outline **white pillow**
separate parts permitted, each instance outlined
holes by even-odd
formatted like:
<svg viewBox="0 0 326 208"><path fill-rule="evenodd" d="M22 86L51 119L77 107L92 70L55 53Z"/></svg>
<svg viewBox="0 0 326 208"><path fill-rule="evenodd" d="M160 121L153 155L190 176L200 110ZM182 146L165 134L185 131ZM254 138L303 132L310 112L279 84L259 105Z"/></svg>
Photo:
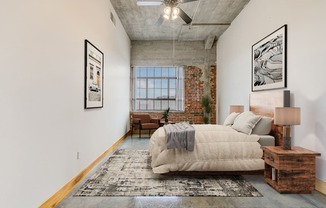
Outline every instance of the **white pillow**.
<svg viewBox="0 0 326 208"><path fill-rule="evenodd" d="M236 118L240 113L233 112L229 115L228 115L223 124L223 125L228 126L232 126L234 122L234 121Z"/></svg>
<svg viewBox="0 0 326 208"><path fill-rule="evenodd" d="M232 128L238 131L249 135L250 133L251 135L252 130L259 121L261 118L261 116L256 115L253 113L249 111L241 113L239 116L236 117L236 118L233 125L232 124Z"/></svg>
<svg viewBox="0 0 326 208"><path fill-rule="evenodd" d="M268 135L270 133L272 125L273 119L269 117L262 116L261 120L256 124L252 131L252 134L263 135Z"/></svg>

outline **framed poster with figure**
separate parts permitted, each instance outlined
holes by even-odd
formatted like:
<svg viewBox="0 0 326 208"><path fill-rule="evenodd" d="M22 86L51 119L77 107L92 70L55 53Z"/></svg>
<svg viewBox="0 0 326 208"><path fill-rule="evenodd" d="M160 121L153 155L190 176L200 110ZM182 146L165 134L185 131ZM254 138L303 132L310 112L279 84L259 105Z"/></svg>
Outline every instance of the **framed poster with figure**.
<svg viewBox="0 0 326 208"><path fill-rule="evenodd" d="M252 86L252 91L268 90L273 89L286 88L286 55L287 47L286 43L287 39L287 25L283 25L283 26L273 32L253 45L252 48Z"/></svg>
<svg viewBox="0 0 326 208"><path fill-rule="evenodd" d="M85 90L84 88L85 96L85 100L84 107L85 109L96 108L102 108L103 106L103 84L104 62L104 54L96 47L90 42L87 40L85 40Z"/></svg>

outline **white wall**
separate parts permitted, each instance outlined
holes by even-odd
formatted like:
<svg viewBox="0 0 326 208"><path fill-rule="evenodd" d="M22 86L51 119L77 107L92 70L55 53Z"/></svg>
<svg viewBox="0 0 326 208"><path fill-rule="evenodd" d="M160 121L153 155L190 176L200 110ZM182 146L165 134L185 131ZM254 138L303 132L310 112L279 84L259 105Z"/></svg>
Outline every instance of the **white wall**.
<svg viewBox="0 0 326 208"><path fill-rule="evenodd" d="M317 178L326 182L326 89L325 78L326 74L325 65L326 43L326 28L325 26L326 14L325 10L326 6L326 0L251 0L248 4L218 41L218 52L217 63L218 67L219 117L220 124L226 118L229 104L244 104L248 110L249 94L251 90L251 46L264 37L283 25L288 24L287 60L288 62L287 67L288 85L287 89L291 91L291 105L301 107L301 125L293 127L293 140L294 145L301 146L322 153L321 157L317 159Z"/></svg>
<svg viewBox="0 0 326 208"><path fill-rule="evenodd" d="M0 12L0 67L1 71L0 82L0 159L1 169L0 173L1 183L0 195L1 207L37 207L52 195L127 132L129 111L130 41L116 15L117 27L110 21L110 11L113 11L110 1L106 0L91 1L87 0L31 0L27 1L15 0L1 1ZM104 105L103 109L84 110L84 39L88 39L103 52L105 57L104 78ZM77 151L81 152L79 161L76 157Z"/></svg>

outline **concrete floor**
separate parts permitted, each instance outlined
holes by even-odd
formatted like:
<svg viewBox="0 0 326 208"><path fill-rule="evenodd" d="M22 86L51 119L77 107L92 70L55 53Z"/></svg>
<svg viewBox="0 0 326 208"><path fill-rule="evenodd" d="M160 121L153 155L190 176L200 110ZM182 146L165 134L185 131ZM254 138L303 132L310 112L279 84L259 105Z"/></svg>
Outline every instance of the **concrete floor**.
<svg viewBox="0 0 326 208"><path fill-rule="evenodd" d="M139 208L233 208L237 207L246 208L317 208L326 208L326 196L316 191L311 194L280 194L268 185L265 183L263 176L249 175L244 176L264 197L73 197L72 195L100 166L101 164L93 170L85 180L81 183L60 203L55 207L60 208ZM117 148L122 149L148 149L149 139L148 137L138 138L138 135L134 135L133 138L129 137Z"/></svg>

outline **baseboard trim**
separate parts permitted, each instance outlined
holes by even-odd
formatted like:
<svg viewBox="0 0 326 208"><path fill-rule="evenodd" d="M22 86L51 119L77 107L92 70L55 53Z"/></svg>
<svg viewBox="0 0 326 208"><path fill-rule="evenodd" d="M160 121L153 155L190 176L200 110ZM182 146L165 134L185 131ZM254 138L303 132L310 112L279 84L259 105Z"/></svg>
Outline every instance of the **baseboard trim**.
<svg viewBox="0 0 326 208"><path fill-rule="evenodd" d="M325 196L326 194L326 182L320 180L316 178L316 186L315 186L317 191L318 191L324 194Z"/></svg>
<svg viewBox="0 0 326 208"><path fill-rule="evenodd" d="M97 166L99 162L100 162L107 156L116 149L117 146L124 140L125 140L130 133L130 131L129 131L110 147L105 151L96 159L83 170L73 178L67 183L59 190L42 204L38 207L41 208L45 208L54 207L74 189L88 174L93 168Z"/></svg>

